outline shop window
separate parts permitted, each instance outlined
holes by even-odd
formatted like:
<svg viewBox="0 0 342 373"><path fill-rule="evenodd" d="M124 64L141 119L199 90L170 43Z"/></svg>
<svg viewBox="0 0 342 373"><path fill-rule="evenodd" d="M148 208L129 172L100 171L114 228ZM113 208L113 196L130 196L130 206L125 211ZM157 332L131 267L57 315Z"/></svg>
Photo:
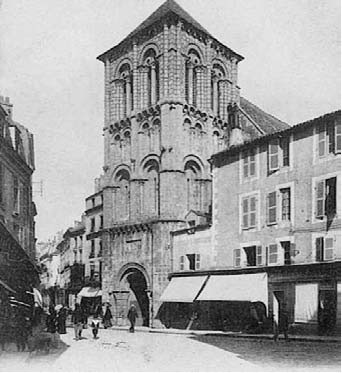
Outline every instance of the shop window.
<svg viewBox="0 0 342 373"><path fill-rule="evenodd" d="M242 198L242 229L248 229L255 228L257 225L257 197L256 195L253 195Z"/></svg>
<svg viewBox="0 0 342 373"><path fill-rule="evenodd" d="M320 180L316 182L316 219L322 219L326 216L333 216L336 212L336 204L337 206L336 195L337 190L336 187L336 177L332 177L332 178Z"/></svg>
<svg viewBox="0 0 342 373"><path fill-rule="evenodd" d="M255 149L253 148L248 150L244 151L242 156L243 158L243 177L246 178L254 177L256 174L256 158Z"/></svg>
<svg viewBox="0 0 342 373"><path fill-rule="evenodd" d="M327 238L321 237L317 237L316 240L316 261L326 261L334 259L334 238L330 237L325 237Z"/></svg>

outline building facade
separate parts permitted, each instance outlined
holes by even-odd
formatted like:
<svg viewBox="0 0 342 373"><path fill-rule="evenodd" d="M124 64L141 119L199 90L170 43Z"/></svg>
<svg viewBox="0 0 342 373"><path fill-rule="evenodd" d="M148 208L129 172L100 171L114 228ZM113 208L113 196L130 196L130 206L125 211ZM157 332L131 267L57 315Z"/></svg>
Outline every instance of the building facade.
<svg viewBox="0 0 342 373"><path fill-rule="evenodd" d="M340 318L341 212L340 197L341 175L341 114L337 111L264 137L247 142L242 142L212 156L213 172L213 224L210 229L191 227L173 233L173 247L175 267L172 279L177 278L193 281L194 275L203 276L202 287L198 286L189 302L197 301L197 306L209 314L209 319L219 318L221 322L213 327L230 328L235 325L224 325L224 312L234 308L233 301L256 303L262 303L267 317L278 321L280 313L286 312L293 332L340 333ZM177 302L173 295L176 284L171 286L163 297L165 301ZM183 264L189 261L189 247L194 252L196 262L191 268ZM221 315L213 314L222 307ZM204 254L210 261L201 259ZM242 309L235 308L242 314Z"/></svg>
<svg viewBox="0 0 342 373"><path fill-rule="evenodd" d="M125 315L129 302L136 302L142 317L141 324L150 325L160 304L159 298L167 282L167 275L171 269L170 232L186 225L185 217L191 209L205 215L211 212L211 174L208 160L213 153L223 149L229 141L227 128L233 126L236 115L241 116L241 124L245 130L245 136L253 138L287 125L271 118L269 128L263 129L252 119L254 106L247 101L240 99L237 77L238 63L244 58L218 41L172 0L168 0L119 44L97 58L104 63L105 71L104 179L103 192L103 229L101 234L103 249L103 263L102 274L103 298L113 304L114 316L120 319Z"/></svg>

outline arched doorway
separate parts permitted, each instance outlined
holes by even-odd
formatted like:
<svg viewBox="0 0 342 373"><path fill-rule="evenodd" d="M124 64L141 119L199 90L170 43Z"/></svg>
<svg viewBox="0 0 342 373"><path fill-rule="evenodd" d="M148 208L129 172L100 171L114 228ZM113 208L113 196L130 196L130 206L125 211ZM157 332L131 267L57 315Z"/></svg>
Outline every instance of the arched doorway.
<svg viewBox="0 0 342 373"><path fill-rule="evenodd" d="M121 271L120 282L120 288L126 288L129 292L127 295L126 309L128 310L129 306L133 303L136 307L138 311L139 317L137 321L137 325L148 326L150 321L149 317L150 309L149 290L148 281L144 273L145 271L136 266L132 266L125 269Z"/></svg>

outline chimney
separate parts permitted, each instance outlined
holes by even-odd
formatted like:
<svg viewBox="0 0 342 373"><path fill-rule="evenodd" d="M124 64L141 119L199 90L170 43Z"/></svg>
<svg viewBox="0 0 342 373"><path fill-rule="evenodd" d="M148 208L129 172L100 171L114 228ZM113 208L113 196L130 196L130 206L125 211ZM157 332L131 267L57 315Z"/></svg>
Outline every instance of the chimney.
<svg viewBox="0 0 342 373"><path fill-rule="evenodd" d="M229 147L243 144L244 140L243 136L243 132L240 125L239 118L239 109L237 104L236 103L234 104L229 104L227 108L228 112L228 125L231 130L230 132L229 141Z"/></svg>

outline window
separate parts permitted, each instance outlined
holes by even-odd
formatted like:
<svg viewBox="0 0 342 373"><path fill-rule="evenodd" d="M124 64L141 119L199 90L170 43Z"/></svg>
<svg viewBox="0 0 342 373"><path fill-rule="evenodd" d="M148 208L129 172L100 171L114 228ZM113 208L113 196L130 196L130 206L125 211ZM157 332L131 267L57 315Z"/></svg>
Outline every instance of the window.
<svg viewBox="0 0 342 373"><path fill-rule="evenodd" d="M103 229L103 215L100 215L100 229Z"/></svg>
<svg viewBox="0 0 342 373"><path fill-rule="evenodd" d="M74 263L78 262L77 261L77 251L75 250L73 251L74 255Z"/></svg>
<svg viewBox="0 0 342 373"><path fill-rule="evenodd" d="M189 262L189 270L196 270L200 269L200 254L187 254L186 256Z"/></svg>
<svg viewBox="0 0 342 373"><path fill-rule="evenodd" d="M185 269L184 264L185 264L184 261L185 261L184 258L185 260L184 256L180 256L180 270L184 270Z"/></svg>
<svg viewBox="0 0 342 373"><path fill-rule="evenodd" d="M195 227L196 225L196 221L195 220L192 220L188 221L189 228L190 227Z"/></svg>
<svg viewBox="0 0 342 373"><path fill-rule="evenodd" d="M243 152L243 177L246 178L252 177L256 175L256 162L255 149L250 149L247 151Z"/></svg>
<svg viewBox="0 0 342 373"><path fill-rule="evenodd" d="M340 153L341 151L341 123L339 122L334 124L330 123L328 124L324 123L318 126L317 130L318 142L318 155L320 158L329 155L327 154Z"/></svg>
<svg viewBox="0 0 342 373"><path fill-rule="evenodd" d="M253 196L244 197L242 200L242 229L248 229L255 228L257 225L257 198L254 194Z"/></svg>
<svg viewBox="0 0 342 373"><path fill-rule="evenodd" d="M260 246L249 246L243 248L245 252L246 258L246 265L249 266L254 266L261 265L263 264L262 247Z"/></svg>
<svg viewBox="0 0 342 373"><path fill-rule="evenodd" d="M277 264L278 260L278 245L276 244L271 244L270 246L269 244L268 255L268 263L271 264Z"/></svg>
<svg viewBox="0 0 342 373"><path fill-rule="evenodd" d="M290 221L291 219L291 192L290 188L282 188L284 189L280 189L281 205L281 220L284 221Z"/></svg>
<svg viewBox="0 0 342 373"><path fill-rule="evenodd" d="M91 240L91 251L89 257L90 259L95 257L95 240Z"/></svg>
<svg viewBox="0 0 342 373"><path fill-rule="evenodd" d="M234 267L240 267L241 265L241 250L239 249L234 249L233 252L233 259Z"/></svg>
<svg viewBox="0 0 342 373"><path fill-rule="evenodd" d="M290 241L282 241L281 244L282 250L283 248L284 256L284 264L286 265L290 265L291 263L291 247L295 245L293 244L291 244Z"/></svg>
<svg viewBox="0 0 342 373"><path fill-rule="evenodd" d="M18 214L19 212L20 195L19 182L17 177L14 177L13 182L13 203L14 213Z"/></svg>
<svg viewBox="0 0 342 373"><path fill-rule="evenodd" d="M93 278L95 274L95 264L90 264L90 278Z"/></svg>
<svg viewBox="0 0 342 373"><path fill-rule="evenodd" d="M336 208L337 204L336 195L337 190L336 187L336 177L320 180L316 182L316 197L315 195L316 201L316 219L322 219L326 216L333 216L336 212Z"/></svg>
<svg viewBox="0 0 342 373"><path fill-rule="evenodd" d="M200 254L196 254L195 259L195 269L198 270L201 268L200 262L201 258L200 259Z"/></svg>
<svg viewBox="0 0 342 373"><path fill-rule="evenodd" d="M92 207L95 207L95 198L93 198L91 199L92 203Z"/></svg>
<svg viewBox="0 0 342 373"><path fill-rule="evenodd" d="M289 137L285 137L280 139L278 138L273 139L269 142L268 149L268 168L269 172L273 172L277 170L281 167L290 166L290 141Z"/></svg>
<svg viewBox="0 0 342 373"><path fill-rule="evenodd" d="M80 263L82 263L83 257L83 250L81 249L79 249L79 257L80 261L79 259Z"/></svg>
<svg viewBox="0 0 342 373"><path fill-rule="evenodd" d="M90 231L93 232L95 231L95 218L91 218L91 226Z"/></svg>
<svg viewBox="0 0 342 373"><path fill-rule="evenodd" d="M98 257L102 257L103 246L102 245L102 241L99 241L99 248Z"/></svg>
<svg viewBox="0 0 342 373"><path fill-rule="evenodd" d="M334 239L331 237L325 237L327 238L321 237L317 237L316 240L316 261L323 261L330 260L334 259Z"/></svg>

